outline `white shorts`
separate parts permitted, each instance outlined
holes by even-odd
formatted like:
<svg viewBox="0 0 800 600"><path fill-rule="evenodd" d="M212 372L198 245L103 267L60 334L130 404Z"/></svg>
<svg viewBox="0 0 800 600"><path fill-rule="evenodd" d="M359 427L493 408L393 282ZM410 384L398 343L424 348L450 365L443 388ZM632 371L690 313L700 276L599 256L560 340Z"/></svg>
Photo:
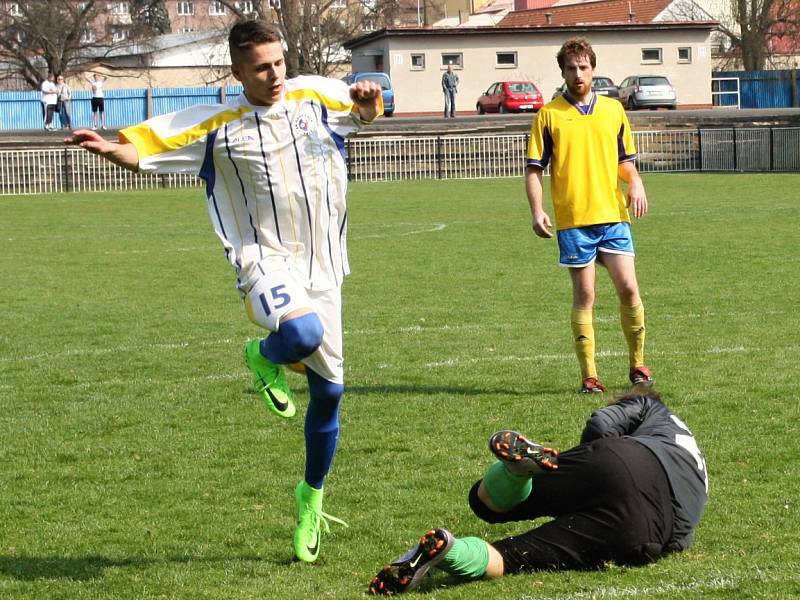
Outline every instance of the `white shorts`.
<svg viewBox="0 0 800 600"><path fill-rule="evenodd" d="M322 324L324 333L322 343L314 353L301 361L309 368L325 379L334 383L343 384L343 346L341 288L337 287L329 290L317 291L309 290L299 283L290 268L282 265L279 269L271 269L256 279L244 297L245 308L249 319L254 323L271 331L279 331L281 318L286 314L299 309L307 308L316 313Z"/></svg>

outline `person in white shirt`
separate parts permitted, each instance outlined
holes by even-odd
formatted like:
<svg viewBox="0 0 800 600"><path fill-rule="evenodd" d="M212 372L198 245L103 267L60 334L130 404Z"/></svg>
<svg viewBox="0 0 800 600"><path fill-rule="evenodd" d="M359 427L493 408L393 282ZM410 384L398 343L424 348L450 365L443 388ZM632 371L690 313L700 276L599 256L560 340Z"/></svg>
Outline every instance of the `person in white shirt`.
<svg viewBox="0 0 800 600"><path fill-rule="evenodd" d="M57 87L52 73L49 73L46 80L42 82L41 87L42 97L42 101L45 111L45 130L53 130L55 127L52 122L56 110L57 98Z"/></svg>
<svg viewBox="0 0 800 600"><path fill-rule="evenodd" d="M104 93L103 88L106 81L105 77L95 72L91 77L86 78L91 87L92 93L91 103L92 119L92 129L95 130L100 126L104 131L106 128L106 122L104 108Z"/></svg>
<svg viewBox="0 0 800 600"><path fill-rule="evenodd" d="M197 173L205 182L209 216L229 262L233 266L248 318L271 332L266 338L251 340L245 347L245 359L254 376L257 391L268 408L283 418L294 416L295 409L283 366L301 362L308 381L310 400L305 421L306 464L304 477L294 490L299 517L294 536L294 552L299 559L310 563L319 556L321 525L335 518L322 512L323 483L333 461L339 436L339 404L344 391L342 340L341 285L349 270L346 248L347 227L345 138L384 112L380 85L364 80L349 86L338 80L311 75L287 79L282 40L276 29L259 21L244 21L232 26L229 37L233 76L243 84L244 93L223 105L198 106L154 118L120 132L120 143L109 142L93 131L79 130L66 140L132 171Z"/></svg>

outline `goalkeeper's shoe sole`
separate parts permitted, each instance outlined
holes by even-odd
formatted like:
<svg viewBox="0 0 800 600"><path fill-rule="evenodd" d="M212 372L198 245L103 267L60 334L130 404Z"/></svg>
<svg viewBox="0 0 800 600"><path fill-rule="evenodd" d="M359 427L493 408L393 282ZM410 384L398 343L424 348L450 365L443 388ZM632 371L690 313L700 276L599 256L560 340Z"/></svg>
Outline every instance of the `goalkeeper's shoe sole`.
<svg viewBox="0 0 800 600"><path fill-rule="evenodd" d="M431 529L422 536L418 544L407 553L384 567L372 580L368 590L370 594L389 596L410 591L417 587L423 578L430 569L443 560L447 553L452 547L455 539L451 533L445 529Z"/></svg>
<svg viewBox="0 0 800 600"><path fill-rule="evenodd" d="M558 470L558 451L529 440L517 432L509 430L503 430L492 435L489 441L489 449L497 458L503 462L511 473L519 475L534 475L549 471Z"/></svg>

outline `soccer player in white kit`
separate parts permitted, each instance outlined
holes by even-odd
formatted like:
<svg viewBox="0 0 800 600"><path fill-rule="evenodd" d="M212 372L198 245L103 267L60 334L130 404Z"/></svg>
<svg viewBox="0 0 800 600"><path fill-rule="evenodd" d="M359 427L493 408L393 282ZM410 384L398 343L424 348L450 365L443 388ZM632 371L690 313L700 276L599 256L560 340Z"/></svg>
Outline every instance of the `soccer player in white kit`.
<svg viewBox="0 0 800 600"><path fill-rule="evenodd" d="M282 365L302 362L308 380L310 399L305 422L306 465L304 477L294 490L299 516L294 536L295 555L308 563L318 558L321 526L329 519L340 521L322 511L323 483L335 455L339 430L339 404L344 391L341 304L341 285L349 270L346 248L347 227L345 137L382 114L383 106L380 85L362 80L350 87L338 80L315 76L287 78L281 37L277 30L259 21L242 21L231 28L229 39L233 76L243 84L244 93L222 105L203 105L156 117L120 132L120 143L109 142L91 130L77 130L66 140L129 170L147 172L194 172L205 181L209 215L229 261L234 268L249 319L271 332L265 339L250 341L245 347L245 360L254 376L256 390L269 408L281 417L293 417L295 408Z"/></svg>

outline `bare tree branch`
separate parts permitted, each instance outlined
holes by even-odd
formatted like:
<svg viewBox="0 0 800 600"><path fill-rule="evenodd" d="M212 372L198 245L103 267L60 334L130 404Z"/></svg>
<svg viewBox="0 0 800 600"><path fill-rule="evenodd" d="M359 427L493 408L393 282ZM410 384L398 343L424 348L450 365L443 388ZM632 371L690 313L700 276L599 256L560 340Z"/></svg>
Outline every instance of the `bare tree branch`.
<svg viewBox="0 0 800 600"><path fill-rule="evenodd" d="M0 76L22 78L32 89L38 89L48 72L68 76L80 73L86 66L99 60L110 51L137 38L141 39L163 31L170 23L163 23L167 12L158 8L159 3L163 7L163 0L137 1L127 4L127 13L121 3L112 3L112 11L107 11L107 2L98 0L18 0L0 4L0 57L5 67ZM114 4L120 5L115 13Z"/></svg>
<svg viewBox="0 0 800 600"><path fill-rule="evenodd" d="M349 55L343 48L343 43L349 39L392 22L398 10L398 0L220 0L237 18L259 18L273 23L281 30L286 46L287 73L290 77L300 74L330 75L337 69L338 65L349 60Z"/></svg>

